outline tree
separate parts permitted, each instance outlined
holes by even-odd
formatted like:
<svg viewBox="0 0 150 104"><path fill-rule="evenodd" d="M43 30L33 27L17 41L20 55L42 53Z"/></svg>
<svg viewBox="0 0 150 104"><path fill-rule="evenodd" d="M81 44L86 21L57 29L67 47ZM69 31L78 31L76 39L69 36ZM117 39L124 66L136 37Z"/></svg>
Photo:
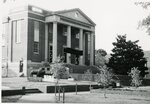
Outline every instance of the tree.
<svg viewBox="0 0 150 104"><path fill-rule="evenodd" d="M147 31L148 35L150 35L150 15L146 17L146 18L139 22L139 27L145 27L147 29L146 33Z"/></svg>
<svg viewBox="0 0 150 104"><path fill-rule="evenodd" d="M144 27L148 30L146 31L150 36L150 15L146 17L141 21L139 23L139 27ZM141 5L144 9L148 9L149 6L150 8L150 2L135 2L136 5Z"/></svg>
<svg viewBox="0 0 150 104"><path fill-rule="evenodd" d="M106 51L102 49L99 49L95 51L95 65L97 66L101 66L101 67L105 65L106 61L105 55L106 57L107 53Z"/></svg>
<svg viewBox="0 0 150 104"><path fill-rule="evenodd" d="M140 76L144 77L147 73L146 70L148 70L148 68L144 66L147 62L145 57L144 59L144 53L140 46L137 45L138 41L130 41L132 40L127 41L126 39L126 35L120 36L122 35L118 35L117 39L116 37L117 42L113 42L114 49L113 47L112 52L114 53L112 53L108 63L107 66L113 69L114 73L123 75L127 75L128 73L129 72L130 72L133 67L137 67L140 72Z"/></svg>
<svg viewBox="0 0 150 104"><path fill-rule="evenodd" d="M98 67L101 72L98 74L97 75L96 80L99 85L103 86L105 90L104 95L105 99L106 97L106 87L107 87L111 84L112 84L114 80L113 79L114 74L112 72L108 67L104 66L102 67Z"/></svg>
<svg viewBox="0 0 150 104"><path fill-rule="evenodd" d="M69 68L65 67L63 61L61 57L60 59L60 55L55 62L55 63L51 65L51 71L54 75L54 77L56 77L58 79L65 79L69 78Z"/></svg>

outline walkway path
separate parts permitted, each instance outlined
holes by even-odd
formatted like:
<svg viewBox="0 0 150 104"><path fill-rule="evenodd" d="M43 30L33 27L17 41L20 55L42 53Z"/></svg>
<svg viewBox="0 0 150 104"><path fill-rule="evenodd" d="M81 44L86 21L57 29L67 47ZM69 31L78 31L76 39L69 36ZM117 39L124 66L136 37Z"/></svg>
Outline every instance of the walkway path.
<svg viewBox="0 0 150 104"><path fill-rule="evenodd" d="M34 88L38 88L40 86L53 86L56 84L53 82L31 82L27 80L27 77L13 77L11 78L2 78L2 86L3 86L13 89L21 89L24 85L27 89ZM59 81L60 85L75 85L76 83L76 81L61 80ZM86 81L77 81L78 85L82 84L83 85L89 85L90 82ZM92 82L92 84L98 84L96 82Z"/></svg>

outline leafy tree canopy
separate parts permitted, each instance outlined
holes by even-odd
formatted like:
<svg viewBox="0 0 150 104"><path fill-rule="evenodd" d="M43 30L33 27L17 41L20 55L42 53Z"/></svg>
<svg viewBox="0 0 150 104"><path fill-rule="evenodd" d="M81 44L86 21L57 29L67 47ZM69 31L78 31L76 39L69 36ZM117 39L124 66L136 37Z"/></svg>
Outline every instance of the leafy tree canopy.
<svg viewBox="0 0 150 104"><path fill-rule="evenodd" d="M146 17L141 21L139 23L139 27L144 27L148 30L146 31L150 36L150 15ZM149 6L150 8L150 2L135 2L135 5L139 5L143 7L144 9L148 9Z"/></svg>
<svg viewBox="0 0 150 104"><path fill-rule="evenodd" d="M126 40L126 35L120 36L122 35L118 35L116 39L117 41L118 42L113 42L114 49L113 47L112 52L114 53L112 53L108 63L107 62L107 66L113 69L114 71L114 73L123 75L127 75L128 73L129 72L130 72L133 67L137 67L140 71L140 75L143 77L148 73L144 72L149 69L148 68L144 66L147 62L145 58L144 57L144 53L140 46L137 45L138 41L138 40L136 41Z"/></svg>
<svg viewBox="0 0 150 104"><path fill-rule="evenodd" d="M95 51L95 65L98 66L104 66L106 62L106 58L104 57L108 54L107 53L106 51L102 49L99 49Z"/></svg>

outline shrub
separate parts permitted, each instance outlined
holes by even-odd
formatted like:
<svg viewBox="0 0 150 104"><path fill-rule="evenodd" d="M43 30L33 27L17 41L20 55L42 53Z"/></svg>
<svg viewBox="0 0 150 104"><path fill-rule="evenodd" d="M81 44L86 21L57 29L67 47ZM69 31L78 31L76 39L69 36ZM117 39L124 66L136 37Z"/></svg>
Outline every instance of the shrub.
<svg viewBox="0 0 150 104"><path fill-rule="evenodd" d="M55 63L51 65L51 71L54 75L54 77L56 77L58 79L65 79L69 78L69 69L62 64L64 64L60 59L60 57Z"/></svg>
<svg viewBox="0 0 150 104"><path fill-rule="evenodd" d="M94 75L95 74L100 72L98 68L94 66L86 66L80 65L66 64L62 64L65 66L69 68L70 70L69 69L70 73L74 73L83 74L88 70L90 70L90 73L91 71Z"/></svg>
<svg viewBox="0 0 150 104"><path fill-rule="evenodd" d="M98 69L101 71L98 75L97 73L97 79L96 80L101 86L106 87L113 83L114 79L113 81L113 74L110 69L109 69L105 66Z"/></svg>
<svg viewBox="0 0 150 104"><path fill-rule="evenodd" d="M44 78L45 70L45 68L41 68L37 73L37 77L41 77Z"/></svg>
<svg viewBox="0 0 150 104"><path fill-rule="evenodd" d="M87 70L84 74L83 76L83 80L90 81L92 81L92 72L89 71L91 70Z"/></svg>
<svg viewBox="0 0 150 104"><path fill-rule="evenodd" d="M142 81L140 77L140 72L137 67L133 67L135 68L132 68L130 74L129 72L129 76L131 76L131 85L137 87L139 87L142 83Z"/></svg>

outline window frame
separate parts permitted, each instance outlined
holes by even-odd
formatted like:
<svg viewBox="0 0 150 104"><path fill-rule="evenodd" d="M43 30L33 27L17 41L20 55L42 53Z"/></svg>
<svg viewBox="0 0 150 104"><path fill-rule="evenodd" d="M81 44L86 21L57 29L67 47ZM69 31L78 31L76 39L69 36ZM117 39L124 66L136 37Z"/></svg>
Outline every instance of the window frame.
<svg viewBox="0 0 150 104"><path fill-rule="evenodd" d="M39 45L40 41L40 22L38 21L34 21L34 35L33 39L34 37L33 42L34 40L33 46L33 50L34 54L39 54L40 50L40 43ZM36 43L37 45L38 46L35 45ZM35 48L35 46L36 46L36 47ZM35 49L36 48L38 49Z"/></svg>
<svg viewBox="0 0 150 104"><path fill-rule="evenodd" d="M75 35L76 39L79 39L80 38L80 34L78 33L76 34Z"/></svg>
<svg viewBox="0 0 150 104"><path fill-rule="evenodd" d="M39 42L34 42L34 45L33 50L34 54L39 54ZM36 43L37 45L37 49L34 48L36 48L35 45ZM35 51L36 50L38 51Z"/></svg>
<svg viewBox="0 0 150 104"><path fill-rule="evenodd" d="M68 35L67 28L66 26L63 26L63 36L67 36Z"/></svg>
<svg viewBox="0 0 150 104"><path fill-rule="evenodd" d="M40 30L39 32L40 26L40 25L39 21L34 21L34 42L39 42L40 38L40 32L39 34Z"/></svg>

